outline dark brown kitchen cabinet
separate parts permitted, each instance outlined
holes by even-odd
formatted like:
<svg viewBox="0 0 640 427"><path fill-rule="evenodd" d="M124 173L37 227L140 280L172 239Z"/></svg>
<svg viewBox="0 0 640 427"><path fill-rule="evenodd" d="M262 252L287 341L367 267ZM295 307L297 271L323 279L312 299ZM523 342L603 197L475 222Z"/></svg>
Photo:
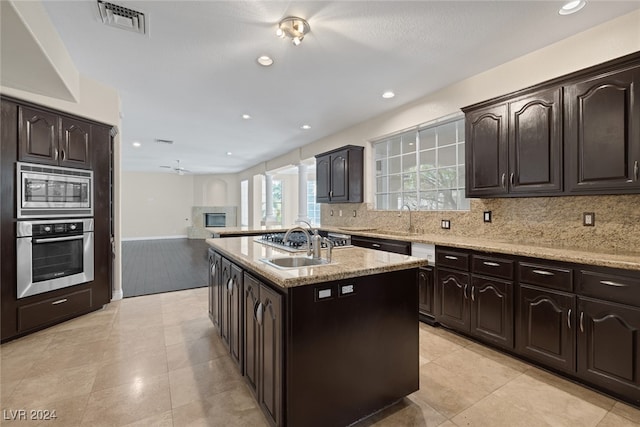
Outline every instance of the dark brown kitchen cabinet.
<svg viewBox="0 0 640 427"><path fill-rule="evenodd" d="M567 146L567 183L569 192L575 194L622 192L640 189L639 171L640 153L640 65L633 68L591 76L564 87L565 109L565 142Z"/></svg>
<svg viewBox="0 0 640 427"><path fill-rule="evenodd" d="M222 266L221 268L222 257L209 248L209 316L214 326L219 329L220 327L220 314L221 286L221 274Z"/></svg>
<svg viewBox="0 0 640 427"><path fill-rule="evenodd" d="M244 370L246 380L251 390L256 397L263 411L272 425L279 426L283 424L282 414L283 392L282 384L283 362L283 312L282 297L263 283L245 272L244 279L243 304L244 308Z"/></svg>
<svg viewBox="0 0 640 427"><path fill-rule="evenodd" d="M466 197L475 197L504 195L508 193L507 177L508 171L508 112L506 103L465 112L466 130Z"/></svg>
<svg viewBox="0 0 640 427"><path fill-rule="evenodd" d="M618 395L633 399L636 404L640 403L640 309L618 304L578 296L579 329L577 342L578 360L577 371L579 376L585 380L605 388Z"/></svg>
<svg viewBox="0 0 640 427"><path fill-rule="evenodd" d="M91 165L90 150L91 124L79 119L58 115L51 112L28 107L20 106L18 119L19 123L18 152L20 161L64 166L68 167L90 169Z"/></svg>
<svg viewBox="0 0 640 427"><path fill-rule="evenodd" d="M228 306L228 313L229 317L228 326L228 332L230 353L233 361L237 364L241 371L243 366L242 357L242 332L241 328L242 324L243 272L237 265L231 263L230 270L230 277L226 284L226 288L223 292L223 305L225 302Z"/></svg>
<svg viewBox="0 0 640 427"><path fill-rule="evenodd" d="M520 283L520 289L518 325L516 341L517 350L520 354L537 361L547 366L570 373L575 371L575 330L576 303L574 294L546 289Z"/></svg>
<svg viewBox="0 0 640 427"><path fill-rule="evenodd" d="M363 201L363 153L364 147L349 145L336 150L320 154L316 156L316 203L341 203L345 202L360 203Z"/></svg>
<svg viewBox="0 0 640 427"><path fill-rule="evenodd" d="M437 319L439 323L446 325L454 329L464 332L470 332L470 302L469 297L470 283L470 277L468 273L450 270L438 267L437 272L437 294L439 295L438 308L439 313Z"/></svg>
<svg viewBox="0 0 640 427"><path fill-rule="evenodd" d="M220 336L227 349L230 349L230 302L228 286L231 279L231 262L222 257L221 261L220 284L221 288L220 295Z"/></svg>
<svg viewBox="0 0 640 427"><path fill-rule="evenodd" d="M419 311L420 315L427 316L431 318L435 318L435 294L434 271L433 267L428 266L426 267L420 267L418 274L419 296Z"/></svg>
<svg viewBox="0 0 640 427"><path fill-rule="evenodd" d="M471 304L470 333L484 340L511 349L513 348L513 283L505 281L473 275L470 293L472 303Z"/></svg>
<svg viewBox="0 0 640 427"><path fill-rule="evenodd" d="M379 250L407 255L411 255L411 243L403 241L360 236L351 236L351 241L352 245L371 249Z"/></svg>

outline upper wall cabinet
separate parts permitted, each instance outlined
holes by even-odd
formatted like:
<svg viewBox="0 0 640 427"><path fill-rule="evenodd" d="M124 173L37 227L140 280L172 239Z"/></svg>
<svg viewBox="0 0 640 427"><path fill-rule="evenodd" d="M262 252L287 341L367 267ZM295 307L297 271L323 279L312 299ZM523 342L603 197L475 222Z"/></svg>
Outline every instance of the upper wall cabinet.
<svg viewBox="0 0 640 427"><path fill-rule="evenodd" d="M81 120L57 115L46 111L20 106L19 111L19 160L21 161L64 166L69 167L90 169L91 165L89 147L91 125Z"/></svg>
<svg viewBox="0 0 640 427"><path fill-rule="evenodd" d="M640 149L640 52L511 94L464 108L467 132L466 173L466 191L468 197L551 196L555 195L636 193L640 191L639 171Z"/></svg>
<svg viewBox="0 0 640 427"><path fill-rule="evenodd" d="M565 100L565 139L568 163L566 168L568 191L572 193L585 193L621 192L640 189L639 171L640 151L640 65L630 69L586 78L564 88Z"/></svg>
<svg viewBox="0 0 640 427"><path fill-rule="evenodd" d="M316 156L316 203L339 203L348 202L359 203L363 202L363 153L364 147L350 145L332 151L320 154Z"/></svg>

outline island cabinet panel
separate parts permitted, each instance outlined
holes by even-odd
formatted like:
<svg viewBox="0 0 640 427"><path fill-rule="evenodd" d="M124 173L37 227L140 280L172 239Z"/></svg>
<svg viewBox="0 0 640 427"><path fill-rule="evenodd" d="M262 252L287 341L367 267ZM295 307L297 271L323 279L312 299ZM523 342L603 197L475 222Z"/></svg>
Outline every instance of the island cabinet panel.
<svg viewBox="0 0 640 427"><path fill-rule="evenodd" d="M231 280L231 262L223 257L221 260L221 271L220 276L221 290L220 294L221 298L220 307L220 335L225 346L230 350L230 322L231 324L229 289L229 284Z"/></svg>
<svg viewBox="0 0 640 427"><path fill-rule="evenodd" d="M413 269L290 288L287 302L286 385L286 417L288 426L322 427L347 426L419 389L418 352L418 304L417 269Z"/></svg>
<svg viewBox="0 0 640 427"><path fill-rule="evenodd" d="M211 249L209 251L209 315L212 322L215 327L220 331L221 309L221 290L222 288L221 283L222 257Z"/></svg>
<svg viewBox="0 0 640 427"><path fill-rule="evenodd" d="M623 192L627 190L640 189L639 171L640 153L640 65L633 68L588 77L565 87L565 139L567 146L568 159L567 180L569 192L576 194L611 192Z"/></svg>
<svg viewBox="0 0 640 427"><path fill-rule="evenodd" d="M316 156L316 181L317 185L316 198L317 203L342 203L346 202L355 203L361 203L363 200L363 153L364 147L348 145L332 151L320 154Z"/></svg>
<svg viewBox="0 0 640 427"><path fill-rule="evenodd" d="M435 309L435 294L434 271L433 267L420 267L418 274L419 296L419 311L421 315L425 315L431 318L435 317L436 312Z"/></svg>
<svg viewBox="0 0 640 427"><path fill-rule="evenodd" d="M575 372L575 334L574 329L576 308L575 295L528 285L520 283L520 301L518 322L517 349L519 353L527 357L538 361L547 366L567 372Z"/></svg>
<svg viewBox="0 0 640 427"><path fill-rule="evenodd" d="M242 332L241 328L242 324L243 271L236 264L231 264L230 278L227 284L227 303L229 307L229 341L230 353L233 361L237 364L241 371L243 366L242 359L243 354L242 345Z"/></svg>
<svg viewBox="0 0 640 427"><path fill-rule="evenodd" d="M245 378L251 390L271 424L275 426L283 426L283 391L282 387L283 369L283 297L263 283L249 274L245 273L244 278L243 306L244 310L244 368Z"/></svg>

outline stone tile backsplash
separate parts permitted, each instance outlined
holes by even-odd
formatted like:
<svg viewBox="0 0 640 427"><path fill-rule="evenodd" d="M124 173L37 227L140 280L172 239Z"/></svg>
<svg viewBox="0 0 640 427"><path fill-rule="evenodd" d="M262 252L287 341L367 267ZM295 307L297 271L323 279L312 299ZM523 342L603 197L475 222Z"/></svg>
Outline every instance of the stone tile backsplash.
<svg viewBox="0 0 640 427"><path fill-rule="evenodd" d="M508 242L571 247L595 251L640 251L640 195L619 195L615 196L592 196L480 199L472 199L470 211L451 211L435 212L415 211L411 212L412 228L419 233L437 234L489 239ZM409 215L407 211L375 211L372 205L363 204L322 204L321 209L321 225L330 226L408 231ZM595 212L595 226L583 226L583 212ZM492 223L483 223L483 211L492 211ZM449 230L440 229L442 219L450 220L451 226Z"/></svg>

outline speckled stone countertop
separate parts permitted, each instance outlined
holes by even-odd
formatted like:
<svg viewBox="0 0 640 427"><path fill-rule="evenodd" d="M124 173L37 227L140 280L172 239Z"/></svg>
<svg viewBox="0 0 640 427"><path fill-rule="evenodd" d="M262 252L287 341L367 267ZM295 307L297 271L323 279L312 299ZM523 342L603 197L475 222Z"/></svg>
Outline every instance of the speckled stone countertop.
<svg viewBox="0 0 640 427"><path fill-rule="evenodd" d="M230 235L240 235L242 234L253 235L257 233L278 232L286 232L289 227L284 227L280 225L273 225L273 226L247 227L248 226L236 227L207 227L206 230L210 232L221 236Z"/></svg>
<svg viewBox="0 0 640 427"><path fill-rule="evenodd" d="M470 238L458 236L446 236L430 234L415 234L390 230L389 231L360 227L323 227L322 230L369 237L382 238L420 243L424 243L475 250L485 252L490 252L576 263L589 265L609 267L632 270L640 270L640 252L634 251L600 251L596 249L588 250L561 244L551 246L538 243L500 241L491 239Z"/></svg>
<svg viewBox="0 0 640 427"><path fill-rule="evenodd" d="M232 237L221 239L212 238L205 240L208 244L235 263L266 278L275 284L285 288L369 275L415 268L426 265L428 260L409 256L357 247L335 248L332 253L332 263L326 265L287 269L278 269L259 260L263 258L282 257L306 254L304 252L292 253L274 248L255 241L253 237ZM325 249L321 255L326 256Z"/></svg>

